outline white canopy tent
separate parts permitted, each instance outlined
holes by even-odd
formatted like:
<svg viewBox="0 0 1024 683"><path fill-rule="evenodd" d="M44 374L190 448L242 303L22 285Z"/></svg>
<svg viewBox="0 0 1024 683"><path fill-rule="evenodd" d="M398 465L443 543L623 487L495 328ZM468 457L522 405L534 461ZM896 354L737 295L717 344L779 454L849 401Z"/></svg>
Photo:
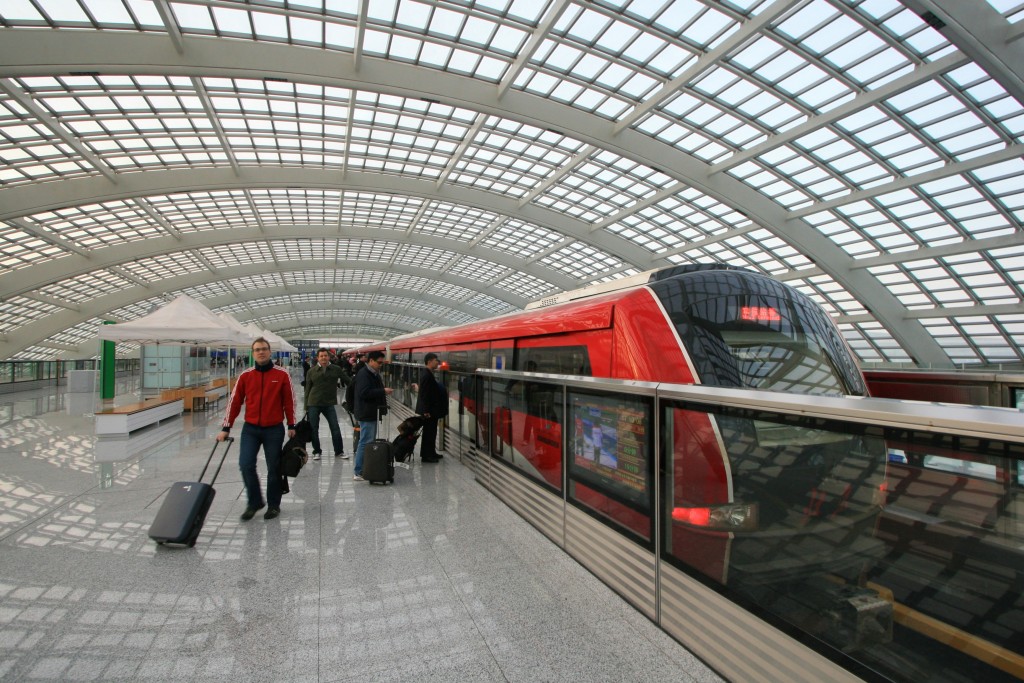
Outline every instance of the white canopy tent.
<svg viewBox="0 0 1024 683"><path fill-rule="evenodd" d="M99 339L120 342L133 342L141 344L167 344L223 347L244 345L250 343L251 339L239 330L235 329L202 304L186 295L180 295L167 305L147 315L131 321L112 325L100 325L98 332Z"/></svg>
<svg viewBox="0 0 1024 683"><path fill-rule="evenodd" d="M252 331L241 323L229 313L221 312L216 315L246 339L249 344L258 336Z"/></svg>
<svg viewBox="0 0 1024 683"><path fill-rule="evenodd" d="M262 337L268 341L273 351L278 352L297 352L298 349L278 335L268 330L261 330L251 323L243 326L244 328L258 337Z"/></svg>

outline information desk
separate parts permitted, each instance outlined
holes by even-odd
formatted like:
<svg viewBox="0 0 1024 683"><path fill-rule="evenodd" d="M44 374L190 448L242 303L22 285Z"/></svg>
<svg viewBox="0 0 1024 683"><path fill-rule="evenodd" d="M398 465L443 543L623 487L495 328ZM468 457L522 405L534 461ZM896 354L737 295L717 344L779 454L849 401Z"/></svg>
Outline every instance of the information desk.
<svg viewBox="0 0 1024 683"><path fill-rule="evenodd" d="M183 411L183 402L181 398L165 400L160 399L128 404L95 412L95 428L97 436L125 436L136 430L172 417L180 416Z"/></svg>

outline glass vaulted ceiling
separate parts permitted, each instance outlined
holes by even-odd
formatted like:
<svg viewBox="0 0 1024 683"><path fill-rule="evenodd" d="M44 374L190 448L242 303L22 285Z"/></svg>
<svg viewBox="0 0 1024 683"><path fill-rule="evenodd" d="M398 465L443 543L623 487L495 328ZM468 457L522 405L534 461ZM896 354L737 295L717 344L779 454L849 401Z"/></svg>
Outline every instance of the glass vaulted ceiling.
<svg viewBox="0 0 1024 683"><path fill-rule="evenodd" d="M99 321L133 319L180 292L287 337L385 338L420 328L457 324L511 311L547 294L663 266L714 259L764 272L803 290L829 309L858 356L867 363L978 364L1024 362L1024 252L1022 2L935 0L577 0L279 0L5 0L0 3L0 357L41 358L92 356Z"/></svg>

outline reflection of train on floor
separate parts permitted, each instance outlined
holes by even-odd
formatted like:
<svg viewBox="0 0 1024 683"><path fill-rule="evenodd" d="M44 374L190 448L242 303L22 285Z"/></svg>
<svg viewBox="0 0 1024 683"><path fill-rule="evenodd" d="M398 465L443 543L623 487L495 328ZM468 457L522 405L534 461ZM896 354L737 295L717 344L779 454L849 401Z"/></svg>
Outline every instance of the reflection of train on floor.
<svg viewBox="0 0 1024 683"><path fill-rule="evenodd" d="M842 612L854 604L862 605L854 627L836 629L834 646L847 650L888 637L890 612L874 592L862 587L865 570L882 552L873 530L884 498L886 450L880 441L825 431L806 424L778 424L752 416L713 415L679 406L662 417L670 485L663 487L673 522L662 538L669 562L695 571L763 605L786 620L820 619L822 611ZM559 296L548 306L462 326L413 334L366 349L387 347L392 361L420 363L425 352L440 352L453 371L467 373L478 367L671 383L760 389L818 396L865 395L865 385L855 359L827 314L809 298L782 283L748 271L718 264L675 267L617 283L618 290L602 292L599 287ZM571 468L588 470L572 491L574 500L640 542L650 541L654 474L648 449L627 459L595 455L609 438L608 421L590 421L574 407L571 421L562 414L561 396L540 375L493 386L486 401L482 380L461 389L458 408L475 421L471 434L479 446L554 491L563 490L562 429L568 430Z"/></svg>

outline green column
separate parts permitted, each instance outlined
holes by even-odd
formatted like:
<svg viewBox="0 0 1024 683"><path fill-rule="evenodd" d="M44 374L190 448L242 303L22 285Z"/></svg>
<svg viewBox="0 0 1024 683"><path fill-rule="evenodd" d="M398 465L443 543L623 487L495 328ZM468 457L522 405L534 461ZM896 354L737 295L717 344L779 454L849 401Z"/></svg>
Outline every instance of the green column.
<svg viewBox="0 0 1024 683"><path fill-rule="evenodd" d="M115 383L116 371L115 352L116 346L115 342L104 340L102 343L101 356L101 400L113 399L115 394ZM105 321L104 324L113 324L113 321Z"/></svg>

